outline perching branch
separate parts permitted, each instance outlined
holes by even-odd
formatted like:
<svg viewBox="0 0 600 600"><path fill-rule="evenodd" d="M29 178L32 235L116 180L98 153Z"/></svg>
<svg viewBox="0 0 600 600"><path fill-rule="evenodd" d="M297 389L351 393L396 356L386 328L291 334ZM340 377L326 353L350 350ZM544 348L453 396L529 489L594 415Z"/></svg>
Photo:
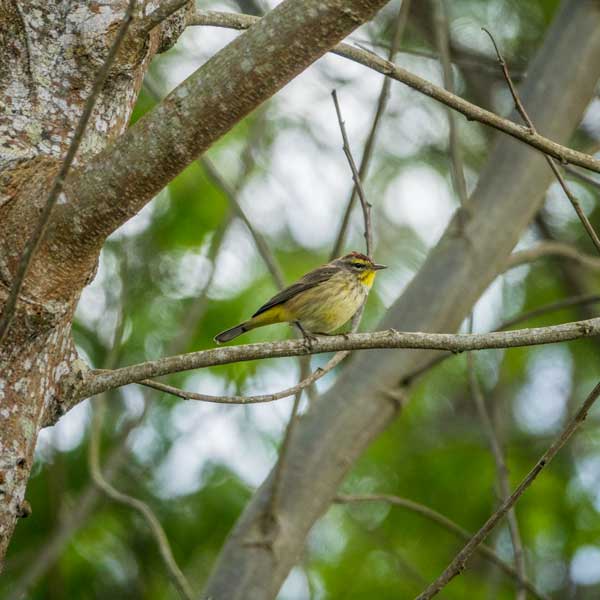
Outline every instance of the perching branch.
<svg viewBox="0 0 600 600"><path fill-rule="evenodd" d="M559 436L537 462L513 493L501 505L490 517L486 522L457 555L443 572L416 600L428 600L436 595L457 575L465 568L467 562L479 545L489 534L537 477L544 468L584 422L590 409L600 394L600 383L598 383L586 399L575 415L567 424Z"/></svg>
<svg viewBox="0 0 600 600"><path fill-rule="evenodd" d="M341 43L330 51L381 73L409 86L423 94L436 100L463 114L469 120L477 121L503 132L565 163L570 163L600 173L600 161L591 156L563 146L529 129L477 106L384 59L373 53L357 48L345 43ZM261 20L257 16L211 11L198 11L190 21L190 25L223 27L244 30Z"/></svg>
<svg viewBox="0 0 600 600"><path fill-rule="evenodd" d="M479 334L457 334L409 332L390 330L368 333L356 333L318 338L309 345L303 340L287 340L217 348L163 358L113 370L89 370L76 392L77 398L82 399L128 384L181 371L267 358L275 358L351 350L361 350L382 348L393 349L402 348L440 350L455 352L528 346L569 341L600 334L600 318L586 320L545 327Z"/></svg>
<svg viewBox="0 0 600 600"><path fill-rule="evenodd" d="M427 506L399 496L388 494L338 494L334 501L341 504L380 502L403 508L420 515L444 528L463 540L469 541L473 534L468 531L444 515ZM506 574L519 582L519 577L515 569L507 563L489 546L482 544L477 549L478 553L491 563L495 565ZM529 580L525 579L523 583L525 588L536 598L540 600L549 600L548 596L537 590Z"/></svg>
<svg viewBox="0 0 600 600"><path fill-rule="evenodd" d="M125 14L106 57L94 81L61 166L55 178L35 228L26 244L21 256L13 281L0 318L0 347L3 342L13 319L18 299L33 257L46 231L50 217L62 191L67 176L75 158L95 105L110 71L112 65L131 23L136 0L129 0Z"/></svg>

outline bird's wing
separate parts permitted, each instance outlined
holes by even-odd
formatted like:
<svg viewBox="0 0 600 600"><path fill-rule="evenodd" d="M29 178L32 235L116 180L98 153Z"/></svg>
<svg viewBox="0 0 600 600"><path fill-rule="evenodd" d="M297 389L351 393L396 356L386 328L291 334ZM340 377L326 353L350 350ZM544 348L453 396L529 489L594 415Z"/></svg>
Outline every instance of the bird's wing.
<svg viewBox="0 0 600 600"><path fill-rule="evenodd" d="M339 269L335 267L327 266L323 266L312 271L305 275L297 282L286 288L274 296L257 310L251 317L255 317L275 306L285 303L288 300L300 293L316 286L330 279Z"/></svg>

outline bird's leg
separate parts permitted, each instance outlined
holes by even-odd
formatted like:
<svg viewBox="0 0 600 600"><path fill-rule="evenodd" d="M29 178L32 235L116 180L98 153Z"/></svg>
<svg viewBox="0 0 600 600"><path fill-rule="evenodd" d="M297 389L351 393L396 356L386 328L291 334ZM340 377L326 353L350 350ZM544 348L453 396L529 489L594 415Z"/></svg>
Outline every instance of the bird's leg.
<svg viewBox="0 0 600 600"><path fill-rule="evenodd" d="M309 352L312 352L313 347L313 343L319 339L314 335L306 330L302 325L300 321L295 321L296 325L302 334L304 339L305 344Z"/></svg>

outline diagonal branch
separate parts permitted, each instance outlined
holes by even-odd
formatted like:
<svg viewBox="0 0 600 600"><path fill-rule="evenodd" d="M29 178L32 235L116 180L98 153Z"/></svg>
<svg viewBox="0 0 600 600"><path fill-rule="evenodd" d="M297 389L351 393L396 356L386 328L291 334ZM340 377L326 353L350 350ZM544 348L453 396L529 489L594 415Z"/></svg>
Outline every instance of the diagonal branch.
<svg viewBox="0 0 600 600"><path fill-rule="evenodd" d="M457 555L444 571L416 600L428 600L436 595L457 575L465 568L466 563L479 545L489 534L537 477L545 466L549 464L559 451L583 423L587 416L589 411L600 394L600 383L598 383L586 399L575 415L567 424L559 436L537 462L513 493L508 497Z"/></svg>
<svg viewBox="0 0 600 600"><path fill-rule="evenodd" d="M125 37L132 20L136 0L129 0L125 14L106 57L97 75L85 104L65 157L55 178L35 228L26 244L20 259L15 276L0 319L0 347L4 340L12 321L19 296L32 259L46 231L50 217L62 191L67 176L71 168L96 103L121 45Z"/></svg>
<svg viewBox="0 0 600 600"><path fill-rule="evenodd" d="M71 175L65 184L68 202L58 207L50 231L56 238L70 231L72 237L60 246L60 252L88 270L92 268L99 249L107 236L129 218L135 214L174 177L242 119L351 32L374 15L388 0L306 0L301 3L291 0L285 0L272 10L255 26L231 42L176 88L159 104L141 118L110 146L95 156L81 169Z"/></svg>
<svg viewBox="0 0 600 600"><path fill-rule="evenodd" d="M576 165L600 173L600 161L589 155L570 149L508 119L503 118L492 112L479 107L384 59L373 53L357 48L342 42L331 51L336 54L368 67L409 86L423 94L436 100L463 114L467 119L477 121L503 132L563 162ZM261 18L249 15L211 11L197 11L189 25L223 27L244 30L258 22Z"/></svg>
<svg viewBox="0 0 600 600"><path fill-rule="evenodd" d="M76 391L77 398L83 399L111 389L150 378L188 370L267 358L277 358L348 350L385 349L415 349L444 350L455 352L528 346L569 341L600 334L600 318L586 320L545 327L479 334L460 334L408 332L399 332L393 329L369 333L355 333L326 337L319 337L308 346L304 340L291 340L260 343L211 349L163 358L113 370L90 370L84 377L83 381Z"/></svg>
<svg viewBox="0 0 600 600"><path fill-rule="evenodd" d="M471 533L444 515L427 506L400 496L388 494L338 494L334 501L341 504L381 502L404 508L437 524L464 540L468 541L473 537ZM485 559L495 565L510 577L519 580L519 576L514 568L503 560L491 547L481 543L477 550ZM536 598L540 600L550 600L547 596L535 588L535 586L526 578L523 582L526 589Z"/></svg>
<svg viewBox="0 0 600 600"><path fill-rule="evenodd" d="M600 239L581 207L577 199L571 191L552 157L547 155L545 157L551 169L563 190L567 196L580 220L598 252L600 253ZM485 28L482 30L489 36L491 40L515 105L516 109L527 124L532 133L537 133L536 129L525 108L513 83L506 63L500 51L492 34Z"/></svg>

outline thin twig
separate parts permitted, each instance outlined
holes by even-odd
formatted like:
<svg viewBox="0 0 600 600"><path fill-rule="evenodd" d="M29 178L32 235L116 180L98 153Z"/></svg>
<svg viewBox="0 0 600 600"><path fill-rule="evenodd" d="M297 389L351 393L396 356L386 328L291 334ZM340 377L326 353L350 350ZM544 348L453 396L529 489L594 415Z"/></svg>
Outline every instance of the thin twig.
<svg viewBox="0 0 600 600"><path fill-rule="evenodd" d="M298 384L275 393L249 396L217 396L204 394L188 391L156 381L148 379L140 381L139 384L173 395L182 399L224 404L249 404L270 402L286 398L301 392L323 377L341 362L349 352L341 352L335 354L325 366L318 368L307 376L301 379Z"/></svg>
<svg viewBox="0 0 600 600"><path fill-rule="evenodd" d="M562 168L570 174L584 182L597 188L600 188L600 180L589 175L570 165L566 165Z"/></svg>
<svg viewBox="0 0 600 600"><path fill-rule="evenodd" d="M577 262L582 266L594 270L600 270L600 258L587 254L581 252L571 245L562 242L546 241L538 244L528 249L515 252L508 257L505 265L507 270L526 263L530 263L541 258L552 256L556 256L566 258Z"/></svg>
<svg viewBox="0 0 600 600"><path fill-rule="evenodd" d="M102 428L106 411L106 393L94 399L92 425L90 435L88 454L90 473L93 481L100 490L113 500L140 512L146 520L155 539L162 559L168 574L181 597L185 600L192 600L193 594L190 586L174 558L168 539L160 522L148 504L138 499L117 490L103 475L100 460L100 445ZM121 263L121 279L123 283L121 307L110 351L105 360L106 364L112 367L117 361L121 349L123 335L125 327L125 299L127 295L127 254L125 250Z"/></svg>
<svg viewBox="0 0 600 600"><path fill-rule="evenodd" d="M258 251L274 281L277 287L281 290L285 285L285 283L281 269L262 234L259 233L249 220L242 208L237 198L237 194L234 188L224 179L215 166L206 156L202 156L198 161L212 181L223 191L226 196L230 206L236 215L241 219L251 235Z"/></svg>
<svg viewBox="0 0 600 600"><path fill-rule="evenodd" d="M354 182L361 204L365 225L365 232L366 252L367 256L372 257L373 247L373 238L371 218L371 205L367 200L362 184L360 176L353 157L351 151L344 122L341 113L336 91L332 90L332 96L343 141L343 150L346 156L351 169Z"/></svg>
<svg viewBox="0 0 600 600"><path fill-rule="evenodd" d="M592 156L563 146L537 133L533 133L530 129L477 106L418 76L371 52L359 49L349 44L340 43L331 52L363 65L410 87L431 98L448 106L461 113L469 120L474 120L503 132L544 153L549 154L564 163L570 163L600 173L600 161ZM249 15L215 11L197 11L189 21L189 25L222 27L242 30L247 29L261 18Z"/></svg>
<svg viewBox="0 0 600 600"><path fill-rule="evenodd" d="M388 494L339 494L335 497L334 502L343 504L373 502L382 502L403 508L420 515L437 524L466 541L471 539L472 533L462 527L444 515L427 506L399 496ZM490 547L482 543L477 550L484 558L501 569L504 573L518 581L518 575L515 569L507 563ZM550 600L547 596L536 589L530 581L526 579L523 583L528 591L539 600Z"/></svg>
<svg viewBox="0 0 600 600"><path fill-rule="evenodd" d="M599 382L585 400L581 407L548 449L537 462L515 490L501 505L456 556L444 571L416 600L428 600L436 595L457 575L464 570L466 563L479 545L489 534L541 472L551 461L558 452L584 422L589 411L600 394L600 384Z"/></svg>
<svg viewBox="0 0 600 600"><path fill-rule="evenodd" d="M139 499L123 493L114 488L104 477L101 471L99 453L102 418L105 407L105 403L99 403L94 412L89 450L89 466L93 481L108 497L117 502L138 511L146 520L157 543L161 557L166 566L169 575L180 596L186 600L193 600L194 596L188 582L175 561L168 539L160 522L148 505Z"/></svg>
<svg viewBox="0 0 600 600"><path fill-rule="evenodd" d="M94 107L103 87L110 70L111 66L124 39L131 22L136 0L129 0L124 16L107 55L95 79L63 161L59 171L54 180L46 201L34 230L27 242L21 256L15 276L0 319L0 346L2 344L14 317L15 308L31 262L45 232L52 211L62 191L65 179L71 167L82 140Z"/></svg>
<svg viewBox="0 0 600 600"><path fill-rule="evenodd" d="M496 468L496 476L500 500L504 501L510 494L508 471L503 451L485 401L475 368L475 355L470 351L467 355L467 367L471 394L477 409L478 415L489 444L494 460ZM507 517L509 532L513 548L514 560L518 582L516 600L526 600L526 589L525 585L526 571L521 537L514 507L508 511Z"/></svg>
<svg viewBox="0 0 600 600"><path fill-rule="evenodd" d="M90 370L83 375L83 380L74 393L74 397L81 399L112 389L151 378L188 370L267 358L276 358L350 350L363 350L381 348L393 349L404 348L458 352L476 350L521 347L570 341L600 334L600 318L584 320L544 327L478 334L460 334L409 332L399 332L394 329L367 333L352 333L318 338L312 342L310 349L303 340L285 340L215 348L153 360L113 370Z"/></svg>
<svg viewBox="0 0 600 600"><path fill-rule="evenodd" d="M444 88L454 95L455 91L449 44L449 27L445 4L445 0L433 0L435 33L437 46L443 71ZM457 125L454 111L447 107L447 113L449 129L449 143L452 179L461 207L464 211L468 198L464 169L460 148Z"/></svg>
<svg viewBox="0 0 600 600"><path fill-rule="evenodd" d="M580 220L598 252L600 253L600 239L581 207L577 199L568 186L564 178L552 157L546 154L545 157L549 165L560 185L570 201ZM486 28L482 28L485 33L489 36L495 50L497 57L517 110L530 129L533 134L538 134L532 121L529 117L522 103L516 88L513 83L506 63L499 49L493 36Z"/></svg>
<svg viewBox="0 0 600 600"><path fill-rule="evenodd" d="M358 172L361 181L366 178L372 156L379 127L389 99L391 83L391 78L384 77L370 131L365 144ZM402 0L395 24L391 45L388 52L388 60L393 61L396 55L407 23L411 0ZM357 193L356 183L352 189L332 251L330 258L333 259L340 255L342 251Z"/></svg>

